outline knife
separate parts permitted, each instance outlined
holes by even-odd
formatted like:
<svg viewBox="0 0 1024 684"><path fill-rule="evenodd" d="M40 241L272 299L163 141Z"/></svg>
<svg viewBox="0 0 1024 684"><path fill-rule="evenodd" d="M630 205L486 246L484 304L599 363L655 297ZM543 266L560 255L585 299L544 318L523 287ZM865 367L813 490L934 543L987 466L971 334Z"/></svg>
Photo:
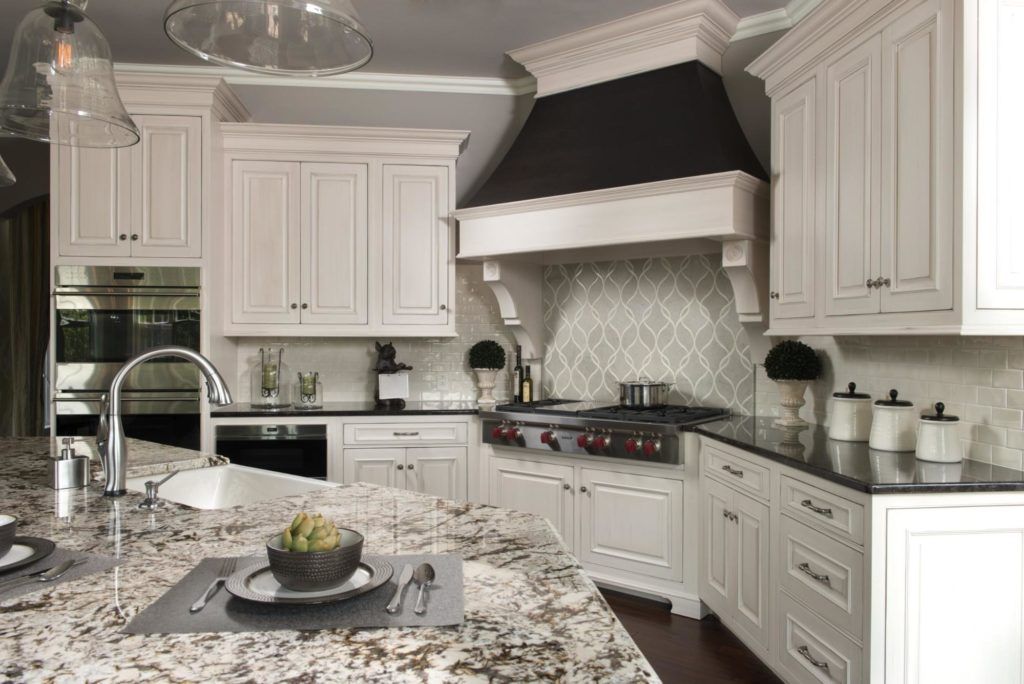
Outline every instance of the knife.
<svg viewBox="0 0 1024 684"><path fill-rule="evenodd" d="M391 600L386 607L386 612L390 614L394 614L398 612L400 608L402 594L406 586L411 580L413 576L414 569L411 564L406 564L401 572L395 592Z"/></svg>

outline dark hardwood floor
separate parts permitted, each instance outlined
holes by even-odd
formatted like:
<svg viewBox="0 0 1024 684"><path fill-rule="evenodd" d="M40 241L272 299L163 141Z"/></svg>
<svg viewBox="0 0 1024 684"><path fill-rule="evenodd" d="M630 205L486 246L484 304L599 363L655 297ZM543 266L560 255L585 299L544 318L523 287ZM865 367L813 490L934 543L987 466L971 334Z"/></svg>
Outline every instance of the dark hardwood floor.
<svg viewBox="0 0 1024 684"><path fill-rule="evenodd" d="M698 621L672 614L666 604L602 589L602 593L620 620L665 684L689 681L696 684L777 683L781 681L747 648L713 616Z"/></svg>

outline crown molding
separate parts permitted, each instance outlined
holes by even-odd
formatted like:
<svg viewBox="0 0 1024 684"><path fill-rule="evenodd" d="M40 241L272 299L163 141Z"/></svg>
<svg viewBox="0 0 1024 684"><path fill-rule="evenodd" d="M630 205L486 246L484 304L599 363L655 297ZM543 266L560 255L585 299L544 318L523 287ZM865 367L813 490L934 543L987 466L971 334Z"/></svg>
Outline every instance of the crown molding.
<svg viewBox="0 0 1024 684"><path fill-rule="evenodd" d="M121 69L115 68L115 78L121 99L129 109L141 107L153 107L167 112L180 111L187 114L193 110L210 110L217 121L247 121L250 117L248 110L235 93L218 75L181 73L138 68Z"/></svg>
<svg viewBox="0 0 1024 684"><path fill-rule="evenodd" d="M731 39L733 42L750 38L764 34L792 28L824 0L790 0L788 4L782 8L745 17L739 20L735 31Z"/></svg>
<svg viewBox="0 0 1024 684"><path fill-rule="evenodd" d="M220 126L223 150L237 154L300 154L309 156L346 154L427 158L454 160L463 152L470 136L470 131L453 130L342 126L243 123L225 123Z"/></svg>
<svg viewBox="0 0 1024 684"><path fill-rule="evenodd" d="M210 66L116 63L114 72L119 75L140 74L188 78L210 78L221 79L229 85L272 87L293 87L445 93L484 95L517 96L535 92L535 82L531 76L517 79L437 75L374 73L361 71L326 77L294 77L257 74L227 67Z"/></svg>
<svg viewBox="0 0 1024 684"><path fill-rule="evenodd" d="M721 72L721 56L735 31L739 18L720 0L678 0L669 4L508 52L512 59L521 64L537 79L537 96L541 97L693 60L699 60L717 72Z"/></svg>

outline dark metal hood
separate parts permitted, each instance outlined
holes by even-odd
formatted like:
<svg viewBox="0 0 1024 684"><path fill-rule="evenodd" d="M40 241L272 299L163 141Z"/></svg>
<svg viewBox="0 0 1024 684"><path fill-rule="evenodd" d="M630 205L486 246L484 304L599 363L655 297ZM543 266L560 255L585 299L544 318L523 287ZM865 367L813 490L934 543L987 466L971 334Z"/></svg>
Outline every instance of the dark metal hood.
<svg viewBox="0 0 1024 684"><path fill-rule="evenodd" d="M465 207L484 206L731 171L741 171L766 181L768 177L744 136L730 104L720 75L700 62L695 60L538 98L527 121L503 160Z"/></svg>

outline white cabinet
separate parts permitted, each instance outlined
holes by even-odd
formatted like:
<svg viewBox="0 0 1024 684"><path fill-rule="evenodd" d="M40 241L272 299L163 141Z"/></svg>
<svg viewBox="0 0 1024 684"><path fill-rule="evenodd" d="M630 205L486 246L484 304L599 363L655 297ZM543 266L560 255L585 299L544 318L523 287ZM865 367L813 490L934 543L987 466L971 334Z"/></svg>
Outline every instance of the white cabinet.
<svg viewBox="0 0 1024 684"><path fill-rule="evenodd" d="M769 540L769 507L708 477L702 481L702 521L699 585L702 599L753 647L766 651L769 647Z"/></svg>
<svg viewBox="0 0 1024 684"><path fill-rule="evenodd" d="M223 127L230 231L225 284L234 290L231 306L225 307L224 334L231 336L402 336L435 337L455 335L451 297L455 273L453 221L449 215L455 199L454 166L466 134L460 132L255 124L236 124ZM265 278L254 295L241 283L258 275Z"/></svg>
<svg viewBox="0 0 1024 684"><path fill-rule="evenodd" d="M488 501L491 505L541 516L550 521L570 549L574 549L575 505L573 468L569 466L496 457L491 457L488 477L489 497Z"/></svg>
<svg viewBox="0 0 1024 684"><path fill-rule="evenodd" d="M57 147L54 179L51 194L55 197L59 256L136 257L200 257L202 252L202 193L203 189L202 154L202 118L195 116L134 115L133 119L140 130L140 142L132 147L115 150Z"/></svg>
<svg viewBox="0 0 1024 684"><path fill-rule="evenodd" d="M772 228L770 277L772 284L770 312L772 320L814 317L815 277L815 248L817 153L817 106L816 79L810 79L772 102Z"/></svg>
<svg viewBox="0 0 1024 684"><path fill-rule="evenodd" d="M382 486L398 488L405 488L405 449L376 448L378 449L345 449L343 453L343 479L344 483L362 482Z"/></svg>
<svg viewBox="0 0 1024 684"><path fill-rule="evenodd" d="M386 164L383 168L383 321L385 325L423 324L444 325L448 319L448 275L454 262L451 246L451 221L449 215L447 168Z"/></svg>
<svg viewBox="0 0 1024 684"><path fill-rule="evenodd" d="M451 500L465 500L467 496L466 478L467 462L467 447L418 447L414 448L346 448L343 452L343 478L346 483L362 482L410 490Z"/></svg>

